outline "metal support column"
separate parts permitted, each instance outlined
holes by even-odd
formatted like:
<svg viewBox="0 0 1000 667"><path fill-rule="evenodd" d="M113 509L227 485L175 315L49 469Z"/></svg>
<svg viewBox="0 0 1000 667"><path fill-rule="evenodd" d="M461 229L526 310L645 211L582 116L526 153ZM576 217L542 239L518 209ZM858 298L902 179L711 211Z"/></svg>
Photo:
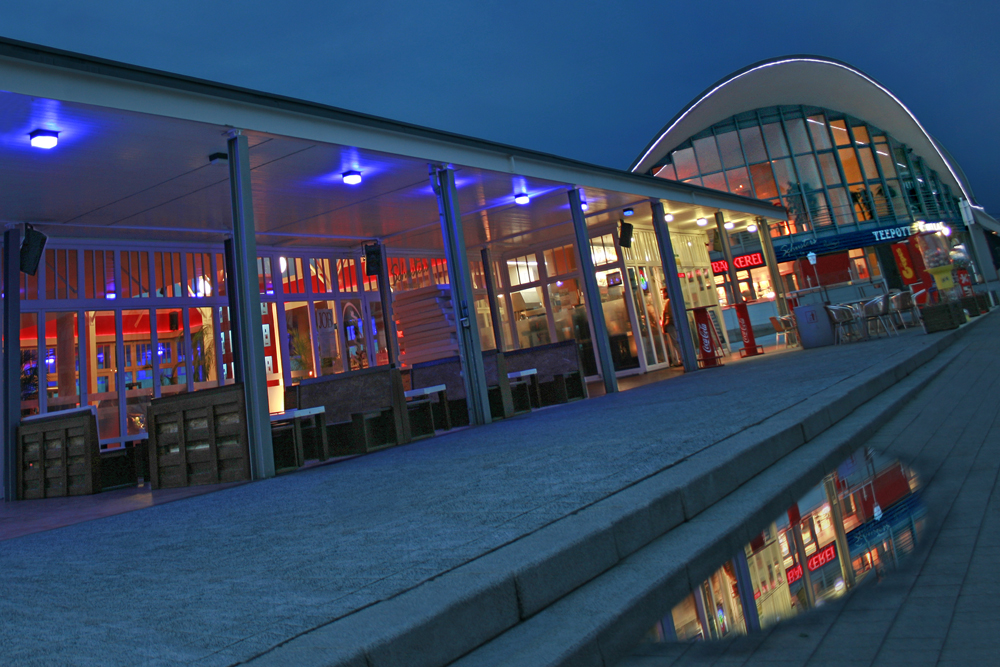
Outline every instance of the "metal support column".
<svg viewBox="0 0 1000 667"><path fill-rule="evenodd" d="M754 588L745 551L741 548L732 561L737 580L737 587L747 632L755 632L761 629L759 616L756 601L754 595Z"/></svg>
<svg viewBox="0 0 1000 667"><path fill-rule="evenodd" d="M581 204L580 191L573 186L568 192L575 239L579 257L579 265L583 280L586 304L593 328L592 336L596 352L598 356L606 393L611 394L619 391L611 354L610 341L599 292L593 260L590 252L589 237Z"/></svg>
<svg viewBox="0 0 1000 667"><path fill-rule="evenodd" d="M990 295L991 303L996 304L996 299L1000 290L997 271L993 263L987 240L983 228L975 220L974 213L968 200L962 199L959 204L964 224L968 230L972 248L972 252L976 265L986 284L986 289Z"/></svg>
<svg viewBox="0 0 1000 667"><path fill-rule="evenodd" d="M730 236L724 225L725 225L724 215L722 211L715 212L715 219L721 247L724 258L727 263L729 281L731 289L732 301L729 305L733 305L744 302L739 288L737 274L732 252Z"/></svg>
<svg viewBox="0 0 1000 667"><path fill-rule="evenodd" d="M801 520L798 505L794 504L788 511L788 515L790 527L789 531L792 535L793 541L793 545L789 545L795 549L795 559L801 570L801 578L806 599L807 608L811 609L815 607L815 596L812 584L812 580L802 536L801 525Z"/></svg>
<svg viewBox="0 0 1000 667"><path fill-rule="evenodd" d="M398 341L393 312L393 305L388 272L388 254L385 245L376 240L375 242L379 247L380 262L377 276L383 321L383 332L386 337L386 346L389 366L394 367L399 366L399 358Z"/></svg>
<svg viewBox="0 0 1000 667"><path fill-rule="evenodd" d="M21 233L19 229L14 228L4 232L4 244L3 353L3 382L4 396L2 412L3 437L2 452L3 497L6 502L16 500L16 435L20 420L20 258Z"/></svg>
<svg viewBox="0 0 1000 667"><path fill-rule="evenodd" d="M654 232L656 236L671 308L671 316L677 330L678 346L680 347L681 359L686 372L692 372L698 369L696 352L686 311L682 288L679 279L676 257L674 253L662 201L651 199Z"/></svg>
<svg viewBox="0 0 1000 667"><path fill-rule="evenodd" d="M768 223L766 219L759 216L756 220L758 234L764 258L769 270L773 288L776 294L776 299L779 315L783 317L790 314L784 288L773 247Z"/></svg>
<svg viewBox="0 0 1000 667"><path fill-rule="evenodd" d="M431 166L430 177L438 200L442 231L454 307L457 318L456 326L460 345L470 423L475 424L487 424L492 421L477 320L473 311L474 299L461 219L458 203L453 169Z"/></svg>
<svg viewBox="0 0 1000 667"><path fill-rule="evenodd" d="M233 221L234 273L229 277L228 286L231 291L237 291L235 322L239 329L238 335L234 337L234 354L237 343L240 347L238 354L242 371L236 371L238 377L242 377L246 406L252 477L256 479L273 477L275 473L270 424L261 317L261 303L256 272L257 260L248 140L245 135L234 130L228 141L228 155Z"/></svg>
<svg viewBox="0 0 1000 667"><path fill-rule="evenodd" d="M482 262L484 269L484 279L491 316L491 320L496 348L497 352L504 352L505 348L503 340L503 335L498 302L496 292L496 287L492 270L492 256L489 248L484 247L481 251Z"/></svg>
<svg viewBox="0 0 1000 667"><path fill-rule="evenodd" d="M834 525L836 546L846 588L851 589L855 584L855 575L844 528L843 514L840 499L832 474L823 479L824 489L831 511L831 515Z"/></svg>

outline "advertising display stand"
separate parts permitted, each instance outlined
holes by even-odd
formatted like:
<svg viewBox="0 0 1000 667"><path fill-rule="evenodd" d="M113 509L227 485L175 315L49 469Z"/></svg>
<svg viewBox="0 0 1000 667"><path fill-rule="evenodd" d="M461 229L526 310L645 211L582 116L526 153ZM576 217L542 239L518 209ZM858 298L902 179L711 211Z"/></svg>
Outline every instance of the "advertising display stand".
<svg viewBox="0 0 1000 667"><path fill-rule="evenodd" d="M734 306L744 347L740 351L741 357L746 357L759 355L764 353L763 346L756 344L755 336L752 327L748 311L748 307L746 303L741 302Z"/></svg>
<svg viewBox="0 0 1000 667"><path fill-rule="evenodd" d="M690 308L694 315L698 363L701 368L719 367L723 365L722 360L725 354L719 334L709 314L709 306Z"/></svg>

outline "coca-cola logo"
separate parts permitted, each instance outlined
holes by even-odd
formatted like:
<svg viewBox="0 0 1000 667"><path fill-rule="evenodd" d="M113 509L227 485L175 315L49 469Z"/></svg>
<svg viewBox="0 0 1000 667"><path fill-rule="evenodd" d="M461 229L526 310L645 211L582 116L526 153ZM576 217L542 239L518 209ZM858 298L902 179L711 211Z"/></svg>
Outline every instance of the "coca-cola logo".
<svg viewBox="0 0 1000 667"><path fill-rule="evenodd" d="M700 336L702 349L707 353L712 353L712 348L708 325L705 323L699 323L698 327Z"/></svg>

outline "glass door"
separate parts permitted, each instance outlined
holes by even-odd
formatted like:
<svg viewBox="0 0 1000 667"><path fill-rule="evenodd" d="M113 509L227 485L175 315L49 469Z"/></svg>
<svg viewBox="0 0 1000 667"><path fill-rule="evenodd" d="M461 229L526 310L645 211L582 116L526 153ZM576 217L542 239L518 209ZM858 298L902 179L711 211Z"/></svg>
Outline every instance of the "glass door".
<svg viewBox="0 0 1000 667"><path fill-rule="evenodd" d="M608 270L597 270L597 281L610 343L613 366L617 371L640 368L637 346L632 329L621 267Z"/></svg>
<svg viewBox="0 0 1000 667"><path fill-rule="evenodd" d="M629 267L628 270L634 305L645 356L647 368L665 365L668 361L665 350L661 329L661 319L662 309L659 305L659 300L653 296L658 294L658 289L652 282L645 267Z"/></svg>

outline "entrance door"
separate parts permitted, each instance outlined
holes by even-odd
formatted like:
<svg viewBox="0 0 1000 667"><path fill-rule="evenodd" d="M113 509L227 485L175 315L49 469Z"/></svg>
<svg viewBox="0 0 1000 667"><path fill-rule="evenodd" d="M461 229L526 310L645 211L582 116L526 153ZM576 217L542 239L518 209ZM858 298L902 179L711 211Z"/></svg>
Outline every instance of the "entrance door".
<svg viewBox="0 0 1000 667"><path fill-rule="evenodd" d="M662 308L659 297L659 287L651 278L649 269L645 267L629 267L628 269L635 310L646 360L647 368L664 366L668 363L661 328L661 320Z"/></svg>
<svg viewBox="0 0 1000 667"><path fill-rule="evenodd" d="M640 368L637 346L632 329L621 267L609 270L600 270L596 272L598 285L606 324L608 331L613 367L618 371Z"/></svg>

